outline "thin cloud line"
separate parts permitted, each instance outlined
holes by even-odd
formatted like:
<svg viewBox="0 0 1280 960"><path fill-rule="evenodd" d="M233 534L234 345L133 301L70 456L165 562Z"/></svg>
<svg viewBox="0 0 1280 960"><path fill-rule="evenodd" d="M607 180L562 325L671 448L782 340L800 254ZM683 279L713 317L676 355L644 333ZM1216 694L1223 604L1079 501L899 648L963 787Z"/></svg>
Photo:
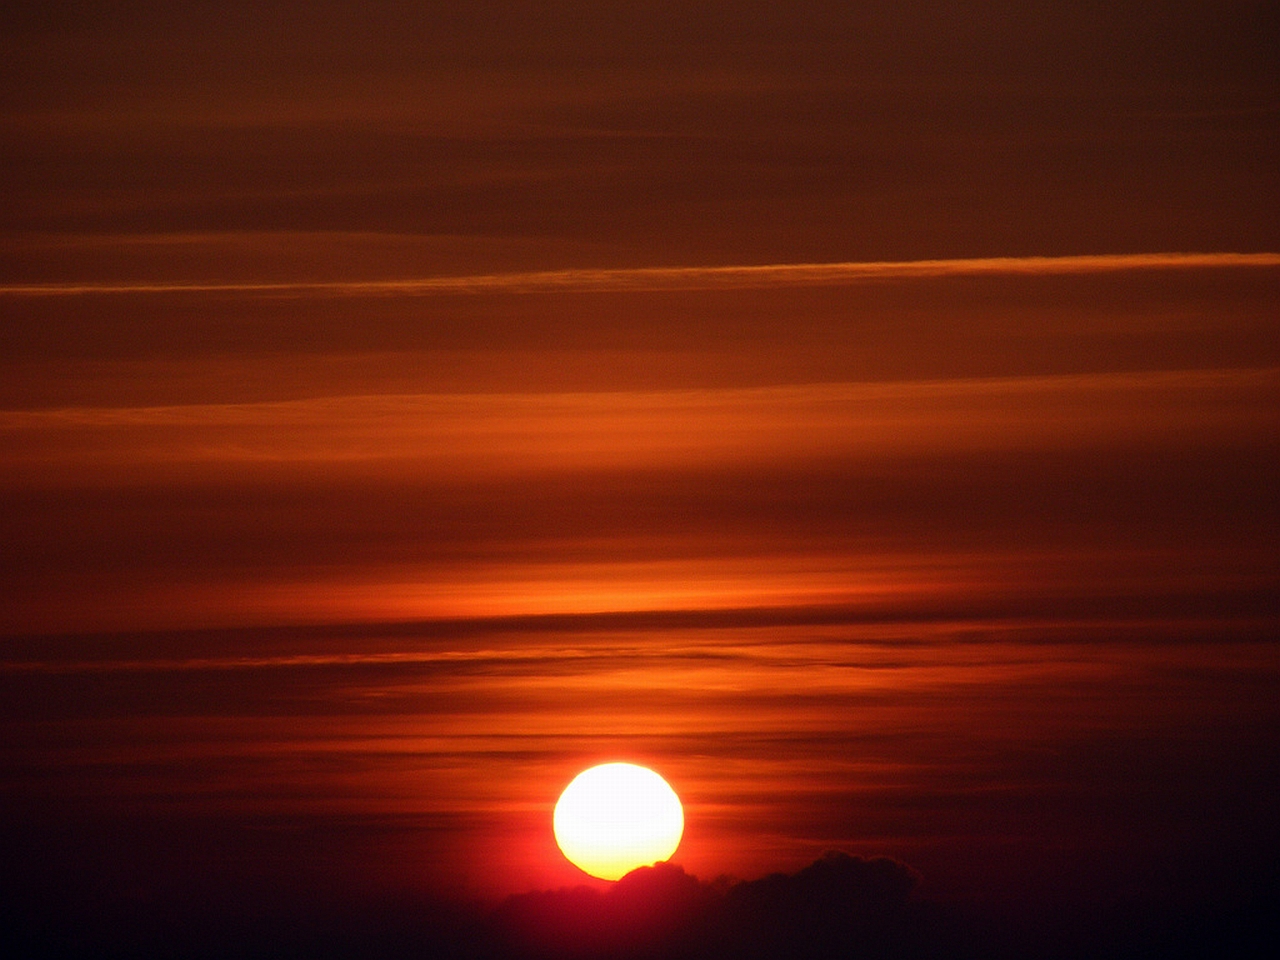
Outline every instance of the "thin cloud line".
<svg viewBox="0 0 1280 960"><path fill-rule="evenodd" d="M1131 271L1280 266L1280 253L1158 253L1045 257L1012 257L755 265L582 269L387 280L317 282L96 284L84 283L1 285L0 296L23 297L129 294L223 293L280 296L429 296L433 294L644 291L760 288L853 283L864 280L988 275L1043 276Z"/></svg>

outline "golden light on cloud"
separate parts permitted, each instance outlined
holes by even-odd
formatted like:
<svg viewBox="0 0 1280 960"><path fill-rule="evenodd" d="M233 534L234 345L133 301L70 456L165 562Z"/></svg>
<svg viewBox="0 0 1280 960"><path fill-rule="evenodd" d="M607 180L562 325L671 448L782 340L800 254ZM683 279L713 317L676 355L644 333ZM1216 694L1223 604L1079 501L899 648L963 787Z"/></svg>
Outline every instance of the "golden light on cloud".
<svg viewBox="0 0 1280 960"><path fill-rule="evenodd" d="M632 870L668 859L679 846L684 827L683 809L675 792L660 775L647 768L628 763L614 762L593 767L578 775L563 792L555 808L553 822L557 844L570 862L592 876L608 880L617 880Z"/></svg>
<svg viewBox="0 0 1280 960"><path fill-rule="evenodd" d="M0 296L32 297L101 294L239 294L312 297L323 296L350 297L421 296L491 292L536 293L576 291L615 292L678 290L750 289L856 283L871 280L973 276L1051 276L1145 270L1165 270L1246 267L1274 267L1280 264L1280 254L1270 252L1248 253L1221 252L1201 253L1170 252L1166 253L930 259L896 261L791 263L747 265L575 269L378 280L192 283L53 283L0 285Z"/></svg>

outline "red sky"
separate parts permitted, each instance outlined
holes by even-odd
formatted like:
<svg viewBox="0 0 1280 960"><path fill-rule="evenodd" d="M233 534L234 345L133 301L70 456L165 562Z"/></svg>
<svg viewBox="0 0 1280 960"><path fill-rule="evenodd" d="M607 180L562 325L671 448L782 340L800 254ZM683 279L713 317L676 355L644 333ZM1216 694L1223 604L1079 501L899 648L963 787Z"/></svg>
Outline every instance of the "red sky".
<svg viewBox="0 0 1280 960"><path fill-rule="evenodd" d="M475 894L491 898L582 881L551 841L550 806L575 772L603 758L647 761L686 801L688 832L676 860L702 878L797 869L830 847L905 860L940 899L1236 895L1271 870L1278 845L1269 801L1277 782L1277 505L1280 372L1276 15L1266 3L1127 5L1041 3L533 5L504 1L445 11L432 4L18 4L0 15L0 159L7 183L0 219L0 792L4 844L29 878L5 889L67 914L297 883L335 896Z"/></svg>

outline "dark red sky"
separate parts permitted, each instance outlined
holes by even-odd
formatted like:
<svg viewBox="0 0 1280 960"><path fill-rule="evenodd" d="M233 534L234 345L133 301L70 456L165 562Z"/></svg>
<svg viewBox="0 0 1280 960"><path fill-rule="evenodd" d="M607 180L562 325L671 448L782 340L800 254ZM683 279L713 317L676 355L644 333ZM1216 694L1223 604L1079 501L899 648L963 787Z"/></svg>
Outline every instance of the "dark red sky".
<svg viewBox="0 0 1280 960"><path fill-rule="evenodd" d="M553 848L550 807L573 774L602 758L650 762L685 799L689 830L675 861L702 879L797 870L831 847L911 864L936 902L994 904L1034 927L1032 904L1148 904L1214 918L1273 895L1280 679L1277 438L1280 434L1280 80L1276 10L1267 3L499 4L9 4L0 27L0 798L6 905L38 954L78 929L167 931L193 913L207 924L249 902L270 919L311 903L424 902L552 889L584 880Z"/></svg>
<svg viewBox="0 0 1280 960"><path fill-rule="evenodd" d="M5 235L17 244L7 270L38 275L46 253L25 246L31 234L227 235L214 251L244 270L266 270L279 259L318 257L317 269L417 275L520 263L549 266L825 261L958 256L1275 248L1276 17L1267 2L1126 4L1041 2L899 3L499 3L458 5L410 3L8 3L3 31ZM126 252L81 251L64 271L82 280L92 268L212 276L234 265L189 254L120 265ZM373 233L362 243L259 251L263 231ZM389 234L407 234L427 247L383 250Z"/></svg>

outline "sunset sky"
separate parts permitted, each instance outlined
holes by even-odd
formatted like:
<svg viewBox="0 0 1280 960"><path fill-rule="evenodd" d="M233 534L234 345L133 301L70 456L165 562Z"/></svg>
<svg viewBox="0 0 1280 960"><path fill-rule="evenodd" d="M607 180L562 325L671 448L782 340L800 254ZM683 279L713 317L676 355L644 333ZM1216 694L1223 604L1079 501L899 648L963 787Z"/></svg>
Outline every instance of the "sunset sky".
<svg viewBox="0 0 1280 960"><path fill-rule="evenodd" d="M168 938L183 922L341 910L360 924L367 903L485 903L592 882L556 851L550 809L576 772L607 759L648 764L685 802L686 836L673 861L703 881L796 872L829 850L897 860L919 875L921 896L1034 928L1044 910L1140 909L1216 920L1276 901L1280 733L1280 16L1270 2L648 3L145 2L8 3L0 16L0 809L1 912L32 954Z"/></svg>

